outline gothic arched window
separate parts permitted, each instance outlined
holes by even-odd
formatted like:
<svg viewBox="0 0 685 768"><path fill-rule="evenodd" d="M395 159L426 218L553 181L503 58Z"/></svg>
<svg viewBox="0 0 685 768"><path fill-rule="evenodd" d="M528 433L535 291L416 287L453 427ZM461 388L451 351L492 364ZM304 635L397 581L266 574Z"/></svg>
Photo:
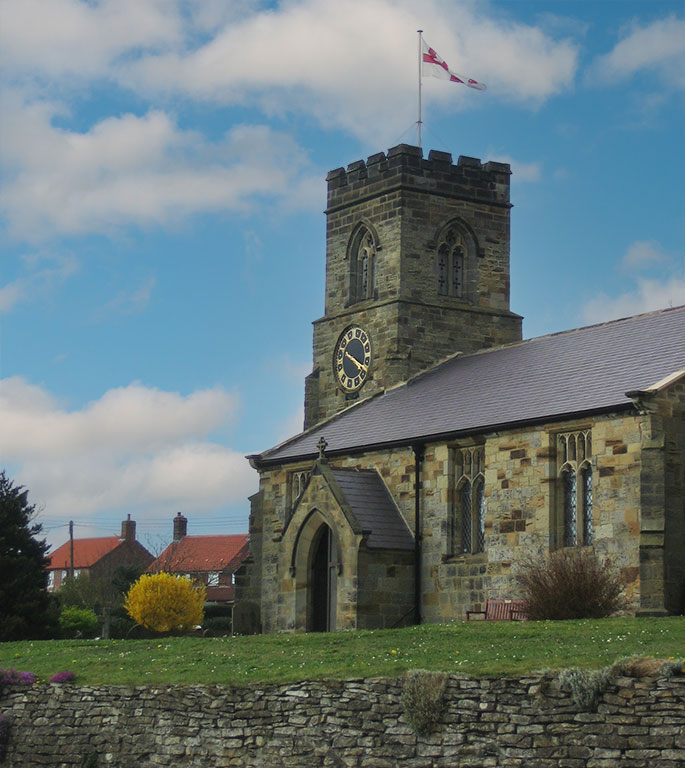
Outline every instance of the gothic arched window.
<svg viewBox="0 0 685 768"><path fill-rule="evenodd" d="M437 291L439 295L460 298L465 297L465 266L467 250L467 246L463 235L455 225L445 231L440 239L437 255Z"/></svg>
<svg viewBox="0 0 685 768"><path fill-rule="evenodd" d="M583 536L584 544L589 545L593 543L593 481L592 468L589 464L585 464L581 470L581 486L583 510Z"/></svg>
<svg viewBox="0 0 685 768"><path fill-rule="evenodd" d="M461 552L468 552L472 551L472 487L471 482L467 479L463 479L458 489L461 512Z"/></svg>
<svg viewBox="0 0 685 768"><path fill-rule="evenodd" d="M350 304L374 297L376 293L376 260L377 244L373 233L365 226L360 226L353 238L349 255L350 293Z"/></svg>
<svg viewBox="0 0 685 768"><path fill-rule="evenodd" d="M485 514L486 510L484 486L484 447L480 445L456 449L455 460L455 486L456 491L450 528L450 547L451 554L483 552L485 547Z"/></svg>
<svg viewBox="0 0 685 768"><path fill-rule="evenodd" d="M475 482L474 505L474 518L473 522L475 531L475 543L474 552L483 552L485 545L485 505L484 480L481 474Z"/></svg>
<svg viewBox="0 0 685 768"><path fill-rule="evenodd" d="M575 546L577 542L577 480L575 470L571 467L566 467L562 472L563 501L564 519L564 547Z"/></svg>
<svg viewBox="0 0 685 768"><path fill-rule="evenodd" d="M557 459L561 496L561 511L563 527L563 546L574 546L579 544L587 546L593 544L593 474L591 462L591 430L581 430L557 435Z"/></svg>

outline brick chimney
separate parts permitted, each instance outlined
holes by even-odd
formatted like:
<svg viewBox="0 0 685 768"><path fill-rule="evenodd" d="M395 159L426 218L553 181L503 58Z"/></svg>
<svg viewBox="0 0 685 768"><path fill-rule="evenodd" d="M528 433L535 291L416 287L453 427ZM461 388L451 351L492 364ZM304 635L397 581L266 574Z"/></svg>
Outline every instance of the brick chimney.
<svg viewBox="0 0 685 768"><path fill-rule="evenodd" d="M176 516L173 520L173 540L176 541L180 540L187 535L187 520L179 511Z"/></svg>
<svg viewBox="0 0 685 768"><path fill-rule="evenodd" d="M131 520L131 515L129 514L126 520L122 521L121 532L121 539L128 541L135 541L136 535L136 525L135 521Z"/></svg>

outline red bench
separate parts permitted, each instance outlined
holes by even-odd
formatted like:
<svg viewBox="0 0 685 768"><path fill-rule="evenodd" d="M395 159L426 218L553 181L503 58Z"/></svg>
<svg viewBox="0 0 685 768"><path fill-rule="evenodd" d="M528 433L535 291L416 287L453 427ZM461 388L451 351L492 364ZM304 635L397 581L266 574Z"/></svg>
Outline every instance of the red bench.
<svg viewBox="0 0 685 768"><path fill-rule="evenodd" d="M471 621L471 616L482 616L484 621L505 621L509 620L516 621L525 620L526 616L524 608L524 601L520 600L487 600L483 611L466 611L467 621Z"/></svg>

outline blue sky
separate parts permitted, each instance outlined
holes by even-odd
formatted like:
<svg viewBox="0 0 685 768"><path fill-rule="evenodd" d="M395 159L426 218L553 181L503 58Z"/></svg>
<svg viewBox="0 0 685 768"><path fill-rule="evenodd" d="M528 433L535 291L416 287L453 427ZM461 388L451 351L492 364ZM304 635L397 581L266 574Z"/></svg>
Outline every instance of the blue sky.
<svg viewBox="0 0 685 768"><path fill-rule="evenodd" d="M29 490L51 544L62 544L71 518L78 536L115 534L127 513L137 521L139 537L154 549L171 536L171 517L179 510L189 518L189 534L247 531L248 495L257 490L257 479L243 455L272 446L302 427L303 378L311 369L311 322L323 313L325 176L329 170L417 138L417 28L453 70L488 84L484 93L431 78L423 81L423 147L512 163L511 309L523 315L526 338L685 302L685 3L666 0L463 1L443 0L197 0L0 0L0 466Z"/></svg>

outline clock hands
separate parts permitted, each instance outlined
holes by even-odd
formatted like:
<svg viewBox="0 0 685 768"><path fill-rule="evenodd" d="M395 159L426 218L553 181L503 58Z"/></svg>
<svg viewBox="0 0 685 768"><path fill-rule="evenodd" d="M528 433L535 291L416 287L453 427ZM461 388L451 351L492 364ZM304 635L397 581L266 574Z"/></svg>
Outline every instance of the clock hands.
<svg viewBox="0 0 685 768"><path fill-rule="evenodd" d="M357 367L361 371L366 372L368 371L368 367L359 362L355 357L349 354L349 352L345 351L345 357L352 361Z"/></svg>

